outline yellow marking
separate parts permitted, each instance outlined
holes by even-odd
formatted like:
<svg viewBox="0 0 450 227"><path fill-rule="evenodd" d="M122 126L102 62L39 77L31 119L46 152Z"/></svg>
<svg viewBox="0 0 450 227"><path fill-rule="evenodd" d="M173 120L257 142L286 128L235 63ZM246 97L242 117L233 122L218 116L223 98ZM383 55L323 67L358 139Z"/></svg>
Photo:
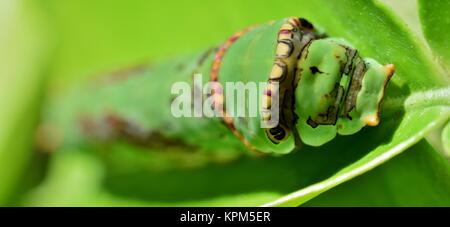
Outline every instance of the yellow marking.
<svg viewBox="0 0 450 227"><path fill-rule="evenodd" d="M292 40L291 35L292 34L279 34L278 40Z"/></svg>
<svg viewBox="0 0 450 227"><path fill-rule="evenodd" d="M297 24L297 21L299 21L295 18L290 18L289 17L288 22L295 24Z"/></svg>
<svg viewBox="0 0 450 227"><path fill-rule="evenodd" d="M394 74L395 70L395 66L392 64L387 64L389 65L384 65L383 68L386 74L386 77L389 78Z"/></svg>
<svg viewBox="0 0 450 227"><path fill-rule="evenodd" d="M267 95L265 95L264 94L263 99L262 105L264 109L270 109L271 107L272 97Z"/></svg>
<svg viewBox="0 0 450 227"><path fill-rule="evenodd" d="M376 126L378 125L380 120L377 114L372 114L374 115L369 115L364 118L364 122L369 126Z"/></svg>
<svg viewBox="0 0 450 227"><path fill-rule="evenodd" d="M279 42L277 46L276 53L277 57L289 57L290 47L288 44L281 42L280 43Z"/></svg>
<svg viewBox="0 0 450 227"><path fill-rule="evenodd" d="M270 75L270 79L280 79L283 75L283 67L280 66L279 63L275 63L272 68L272 70Z"/></svg>
<svg viewBox="0 0 450 227"><path fill-rule="evenodd" d="M262 111L262 112L261 114L264 121L270 121L271 119L271 112L269 111Z"/></svg>
<svg viewBox="0 0 450 227"><path fill-rule="evenodd" d="M293 89L292 85L295 78L294 71L297 61L297 56L301 51L299 46L301 37L301 32L298 26L299 22L297 18L289 18L281 27L277 39L279 42L276 47L276 53L275 64L273 64L269 78L270 78L269 83L266 89L271 92L271 96L264 95L262 101L263 110L262 113L262 119L266 121L271 119L271 111L264 111L264 108L269 109L272 103L272 98L274 98L275 92L278 92L278 100L284 100L284 96L288 90L292 90ZM281 140L274 138L269 129L265 130L268 137L272 142L277 143L282 141L289 137L290 133L288 129L280 124L285 134L284 138ZM286 77L281 83L279 89L274 89L274 85L270 83L270 80L279 80ZM279 41L283 40L287 40L292 42L293 46ZM286 30L291 32L287 34L283 34ZM282 34L280 31L284 30ZM283 106L283 103L279 104Z"/></svg>
<svg viewBox="0 0 450 227"><path fill-rule="evenodd" d="M280 30L293 30L294 28L292 24L288 23L284 23L281 27Z"/></svg>

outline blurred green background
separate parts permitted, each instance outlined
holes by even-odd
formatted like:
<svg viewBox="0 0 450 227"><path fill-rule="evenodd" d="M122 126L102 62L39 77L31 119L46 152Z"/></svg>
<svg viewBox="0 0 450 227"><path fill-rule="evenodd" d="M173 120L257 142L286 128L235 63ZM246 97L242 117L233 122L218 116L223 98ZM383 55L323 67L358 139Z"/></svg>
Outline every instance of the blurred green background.
<svg viewBox="0 0 450 227"><path fill-rule="evenodd" d="M52 78L52 82L63 85L83 78L151 59L163 57L170 57L203 49L221 42L231 34L247 26L298 14L296 7L290 9L283 4L263 3L255 0L207 1L198 0L188 1L147 1L143 0L121 1L105 1L101 0L91 1L80 0L73 2L67 2L55 0L42 0L38 7L40 15L49 34L50 38L51 56L52 62L49 68L49 73ZM415 32L419 30L417 10L415 1L390 0L385 2L391 5L406 21Z"/></svg>
<svg viewBox="0 0 450 227"><path fill-rule="evenodd" d="M48 154L38 154L33 148L35 127L39 119L42 105L48 97L60 94L68 88L93 77L150 59L166 58L203 49L221 42L231 34L247 26L294 15L301 16L295 1L276 1L238 0L216 1L198 0L182 1L134 0L79 0L73 1L51 0L0 0L0 123L0 205L178 205L175 199L163 199L171 193L159 193L162 199L154 203L139 198L155 198L158 194L149 197L138 182L112 180L109 184L128 183L129 187L114 186L120 198L116 198L113 192L104 193L99 189L104 171L96 159L83 153L76 153L54 157ZM411 158L403 159L404 153L392 161L403 164L384 167L352 181L311 201L308 205L450 205L445 187L436 194L433 203L416 197L420 192L405 193L411 182L417 182L417 187L427 188L432 186L427 184L434 177L420 171L430 166L415 166L422 161L431 159L443 162L442 158L438 157L427 142L422 141L411 150ZM261 190L251 195L225 196L206 202L189 201L183 205L220 205L224 204L253 205L269 201L296 189L298 181L293 180L288 186L275 192ZM415 33L417 39L423 41L418 17L416 0L384 0L404 21ZM402 190L381 192L377 179L399 185ZM179 180L184 176L174 177L169 174L148 178L156 181ZM196 193L214 194L198 185ZM409 179L408 168L420 176ZM289 179L301 177L287 171L278 174L292 174ZM398 172L399 176L384 175L390 171ZM285 160L281 159L275 164L281 168ZM448 177L448 167L443 167L444 177ZM209 179L198 177L200 184ZM57 175L66 171L74 174ZM425 154L419 150L432 150ZM160 187L161 192L170 189ZM186 192L186 198L193 194ZM286 7L287 3L296 7ZM142 181L149 180L143 176ZM448 185L447 178L443 184ZM239 166L234 171L239 172Z"/></svg>

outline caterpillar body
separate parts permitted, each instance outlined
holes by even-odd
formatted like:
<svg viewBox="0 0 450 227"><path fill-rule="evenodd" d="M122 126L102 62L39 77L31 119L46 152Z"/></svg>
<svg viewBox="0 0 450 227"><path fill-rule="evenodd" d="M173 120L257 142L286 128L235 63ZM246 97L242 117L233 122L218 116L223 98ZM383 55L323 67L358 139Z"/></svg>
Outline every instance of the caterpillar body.
<svg viewBox="0 0 450 227"><path fill-rule="evenodd" d="M383 65L372 59L362 58L354 47L343 39L327 37L306 20L301 18L291 17L255 27L251 27L235 34L220 46L198 54L181 57L173 60L133 68L79 88L54 101L45 112L39 144L42 149L51 150L63 146L76 146L119 139L133 144L157 147L161 150L167 150L177 146L190 147L205 151L228 150L251 150L264 153L284 154L293 151L301 145L319 146L335 138L337 134L344 135L354 134L366 126L377 126L380 120L380 105L388 82L394 71L393 64ZM203 83L214 81L221 83L237 81L248 82L267 82L267 86L262 97L261 116L254 118L230 117L227 113L228 106L223 101L223 94L218 93L214 94L215 105L223 104L223 118L174 118L170 111L170 106L175 97L170 93L172 84L182 81L192 84L194 74L200 75ZM270 128L260 128L260 122L272 119L270 108L274 100L280 103L280 120L278 125ZM275 82L279 83L279 89L274 91L271 85ZM276 91L278 99L272 100Z"/></svg>

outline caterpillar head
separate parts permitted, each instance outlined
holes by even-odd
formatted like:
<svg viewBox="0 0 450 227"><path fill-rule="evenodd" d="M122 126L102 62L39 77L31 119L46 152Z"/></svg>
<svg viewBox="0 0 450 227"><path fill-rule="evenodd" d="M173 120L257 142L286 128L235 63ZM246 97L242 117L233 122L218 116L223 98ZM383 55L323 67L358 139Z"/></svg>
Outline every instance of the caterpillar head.
<svg viewBox="0 0 450 227"><path fill-rule="evenodd" d="M332 38L320 38L319 34L315 36L311 29L306 30L290 18L280 29L274 64L268 82L275 81L280 82L279 95L281 106L281 117L280 124L274 128L264 129L270 142L279 146L286 142L291 146L295 146L293 141L299 141L312 146L319 146L333 139L337 134L346 135L354 134L366 126L377 126L380 121L380 107L387 84L395 70L392 64L383 65L372 59L360 57L357 50L344 40ZM290 138L298 135L300 138Z"/></svg>
<svg viewBox="0 0 450 227"><path fill-rule="evenodd" d="M346 135L354 134L366 126L377 126L380 121L380 107L387 84L394 72L394 66L390 64L384 66L372 59L368 58L363 59L351 45L341 39L325 38L327 39L313 40L299 60L297 65L299 69L296 76L297 86L295 93L296 104L295 111L299 118L296 124L301 140L308 145L319 146L333 139L337 134Z"/></svg>

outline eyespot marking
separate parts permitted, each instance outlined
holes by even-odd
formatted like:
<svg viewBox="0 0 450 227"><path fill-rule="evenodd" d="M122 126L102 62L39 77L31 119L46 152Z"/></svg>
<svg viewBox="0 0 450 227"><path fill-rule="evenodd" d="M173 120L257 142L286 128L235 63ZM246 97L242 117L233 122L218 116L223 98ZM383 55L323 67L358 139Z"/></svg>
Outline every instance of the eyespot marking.
<svg viewBox="0 0 450 227"><path fill-rule="evenodd" d="M324 72L320 71L320 69L318 68L319 67L314 66L310 67L310 69L311 73L315 75L316 74L318 73L321 74Z"/></svg>

